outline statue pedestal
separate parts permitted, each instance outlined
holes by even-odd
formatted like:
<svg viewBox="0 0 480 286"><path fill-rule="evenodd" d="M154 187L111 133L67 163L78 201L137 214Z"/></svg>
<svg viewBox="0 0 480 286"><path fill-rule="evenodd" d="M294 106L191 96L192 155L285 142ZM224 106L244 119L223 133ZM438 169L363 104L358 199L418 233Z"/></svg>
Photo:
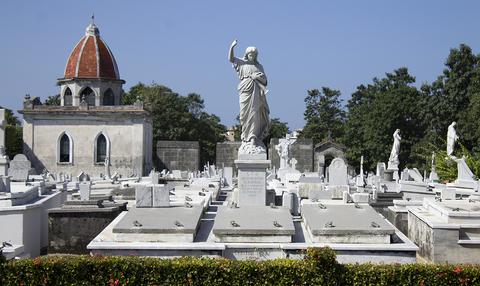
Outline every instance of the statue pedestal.
<svg viewBox="0 0 480 286"><path fill-rule="evenodd" d="M384 175L383 179L386 181L397 181L399 179L398 170L399 169L388 169L384 171Z"/></svg>
<svg viewBox="0 0 480 286"><path fill-rule="evenodd" d="M266 206L266 170L270 165L271 161L266 159L266 154L254 155L249 154L247 155L239 155L238 159L234 161L238 170L238 186L239 190L238 205L239 207L248 206Z"/></svg>

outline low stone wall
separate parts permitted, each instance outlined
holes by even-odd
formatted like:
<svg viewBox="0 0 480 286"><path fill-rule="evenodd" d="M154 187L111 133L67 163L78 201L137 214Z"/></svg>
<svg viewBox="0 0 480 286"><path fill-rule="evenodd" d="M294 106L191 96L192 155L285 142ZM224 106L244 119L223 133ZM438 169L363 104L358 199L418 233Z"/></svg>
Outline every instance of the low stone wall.
<svg viewBox="0 0 480 286"><path fill-rule="evenodd" d="M218 142L216 145L216 165L218 168L227 167L232 167L234 168L234 172L236 175L237 171L234 162L237 158L238 152L239 147L241 146L241 142L237 141L235 142Z"/></svg>
<svg viewBox="0 0 480 286"><path fill-rule="evenodd" d="M157 170L167 169L172 170L195 171L199 170L200 160L200 156L199 141L157 141L156 150L156 155L157 161L156 166Z"/></svg>

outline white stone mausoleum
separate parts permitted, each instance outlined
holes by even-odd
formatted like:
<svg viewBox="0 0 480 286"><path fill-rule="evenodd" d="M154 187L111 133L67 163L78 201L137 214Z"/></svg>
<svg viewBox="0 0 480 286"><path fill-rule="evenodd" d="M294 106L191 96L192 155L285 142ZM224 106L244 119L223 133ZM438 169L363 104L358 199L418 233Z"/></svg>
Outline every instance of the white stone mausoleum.
<svg viewBox="0 0 480 286"><path fill-rule="evenodd" d="M86 33L75 46L68 59L63 77L57 80L60 87L60 106L40 105L26 97L23 110L18 111L24 116L23 129L24 152L29 158L38 173L46 169L51 172L61 172L76 175L82 171L95 176L102 174L107 175L106 163L112 174L116 172L125 176L147 174L152 167L152 122L148 111L144 109L142 104L126 105L121 104L124 80L120 79L118 68L114 56L102 38L96 25L92 22L86 29Z"/></svg>

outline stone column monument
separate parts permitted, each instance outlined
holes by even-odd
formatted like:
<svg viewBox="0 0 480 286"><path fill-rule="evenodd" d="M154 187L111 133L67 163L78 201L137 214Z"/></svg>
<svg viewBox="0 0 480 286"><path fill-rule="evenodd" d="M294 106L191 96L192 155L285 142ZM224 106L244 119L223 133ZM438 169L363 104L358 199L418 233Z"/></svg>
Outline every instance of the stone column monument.
<svg viewBox="0 0 480 286"><path fill-rule="evenodd" d="M266 206L266 170L270 165L270 160L267 160L266 149L262 141L266 136L268 132L269 118L269 107L266 100L267 91L267 78L264 72L263 66L257 61L258 51L255 47L248 47L243 58L241 59L234 56L234 49L237 44L235 39L231 45L229 51L229 60L232 64L238 75L240 80L238 87L240 108L241 137L242 143L238 153L238 158L234 161L238 169L238 185L239 191L238 206Z"/></svg>
<svg viewBox="0 0 480 286"><path fill-rule="evenodd" d="M9 160L7 156L6 157L5 140L5 130L6 124L5 113L6 109L0 109L0 176L7 176L8 170Z"/></svg>

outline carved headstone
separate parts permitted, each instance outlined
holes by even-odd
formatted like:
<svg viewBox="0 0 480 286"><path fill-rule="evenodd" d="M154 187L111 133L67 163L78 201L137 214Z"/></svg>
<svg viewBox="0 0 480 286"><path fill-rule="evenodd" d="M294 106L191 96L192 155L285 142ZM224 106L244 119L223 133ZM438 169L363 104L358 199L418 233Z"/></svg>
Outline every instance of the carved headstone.
<svg viewBox="0 0 480 286"><path fill-rule="evenodd" d="M342 185L348 185L348 179L347 166L342 158L336 158L334 159L333 159L329 167L329 185L333 186Z"/></svg>
<svg viewBox="0 0 480 286"><path fill-rule="evenodd" d="M378 177L382 178L384 177L384 172L386 168L386 166L384 162L379 162L378 164L377 162L376 175L376 176L380 176Z"/></svg>
<svg viewBox="0 0 480 286"><path fill-rule="evenodd" d="M89 200L90 199L91 189L91 184L90 182L82 181L79 185L80 199L83 201Z"/></svg>
<svg viewBox="0 0 480 286"><path fill-rule="evenodd" d="M229 186L233 186L233 168L231 167L224 167L223 170L223 176L225 179L226 184Z"/></svg>
<svg viewBox="0 0 480 286"><path fill-rule="evenodd" d="M348 173L347 166L342 158L334 158L328 168L329 175L328 173L329 190L332 191L332 199L342 199L345 191L349 191Z"/></svg>
<svg viewBox="0 0 480 286"><path fill-rule="evenodd" d="M12 181L26 181L28 180L28 176L34 173L31 167L31 163L24 154L17 154L10 163L10 166L8 172L8 176L11 176Z"/></svg>

